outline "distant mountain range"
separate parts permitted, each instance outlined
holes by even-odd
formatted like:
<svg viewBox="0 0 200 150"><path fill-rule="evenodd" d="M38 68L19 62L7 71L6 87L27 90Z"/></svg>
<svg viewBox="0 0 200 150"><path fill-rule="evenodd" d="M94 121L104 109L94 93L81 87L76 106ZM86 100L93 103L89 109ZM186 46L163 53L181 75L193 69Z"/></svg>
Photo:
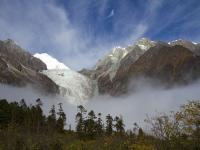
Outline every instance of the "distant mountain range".
<svg viewBox="0 0 200 150"><path fill-rule="evenodd" d="M135 43L124 48L118 47L114 48L109 54L99 61L94 68L90 70L84 69L79 72L97 81L98 85L98 90L100 94L109 94L114 96L133 91L130 87L130 83L134 85L135 84L131 82L140 78L149 78L153 79L158 82L167 87L171 87L175 85L181 85L188 84L194 81L200 77L200 44L199 44L184 40L177 40L167 43L160 41L151 41L145 38L143 38Z"/></svg>
<svg viewBox="0 0 200 150"><path fill-rule="evenodd" d="M73 103L86 101L93 96L99 94L107 94L115 96L134 91L134 80L138 80L140 78L144 78L153 79L165 87L169 88L178 85L185 85L196 81L200 76L200 44L184 40L177 40L167 43L160 41L153 41L143 38L133 44L124 48L120 47L116 47L107 55L96 63L92 69L84 69L78 72L72 70L65 65L46 53L33 55L23 49L13 41L9 39L4 41L0 41L0 83L22 87L30 84L41 92L53 94L59 94L65 97Z"/></svg>

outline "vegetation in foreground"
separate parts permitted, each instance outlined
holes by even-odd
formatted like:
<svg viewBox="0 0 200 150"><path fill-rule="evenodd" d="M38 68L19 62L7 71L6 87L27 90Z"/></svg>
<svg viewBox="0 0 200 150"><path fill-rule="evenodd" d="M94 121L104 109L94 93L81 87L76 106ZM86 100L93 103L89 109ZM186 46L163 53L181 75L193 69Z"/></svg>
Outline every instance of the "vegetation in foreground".
<svg viewBox="0 0 200 150"><path fill-rule="evenodd" d="M152 133L150 134L145 133L135 122L133 128L133 129L125 131L125 126L121 116L112 117L109 113L106 117L104 123L103 121L101 113L96 114L93 110L88 112L82 105L78 106L78 111L75 117L76 119L76 130L74 131L70 129L67 130L64 128L66 124L66 116L63 110L61 102L58 105L58 111L57 113L54 104L49 112L48 116L44 115L41 107L42 103L40 99L36 100L37 104L35 105L28 106L23 99L19 102L13 102L9 103L7 100L3 99L0 102L0 150L200 150L200 101L190 101L186 104L181 106L179 111L170 113L169 115L163 114L159 114L153 118L148 117L145 121L150 125Z"/></svg>

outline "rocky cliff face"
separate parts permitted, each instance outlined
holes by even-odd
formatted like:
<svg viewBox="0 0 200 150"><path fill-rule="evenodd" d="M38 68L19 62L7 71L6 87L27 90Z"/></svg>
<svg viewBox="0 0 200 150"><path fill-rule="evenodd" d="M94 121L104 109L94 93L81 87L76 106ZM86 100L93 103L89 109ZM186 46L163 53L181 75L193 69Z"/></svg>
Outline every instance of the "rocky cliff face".
<svg viewBox="0 0 200 150"><path fill-rule="evenodd" d="M197 55L200 55L200 44L193 42L191 42L186 40L178 39L179 40L172 41L168 43L168 44L172 46L179 45L184 47L190 50Z"/></svg>
<svg viewBox="0 0 200 150"><path fill-rule="evenodd" d="M188 49L181 46L173 46L171 47L162 45L158 45L152 48L151 48L134 63L133 63L127 68L126 68L123 63L119 68L114 79L113 78L112 85L111 94L116 95L128 91L128 85L133 79L146 78L150 78L160 82L160 84L161 84L167 87L171 87L175 85L180 85L187 84L199 78L200 76L200 57L195 55ZM133 87L134 83L132 83Z"/></svg>
<svg viewBox="0 0 200 150"><path fill-rule="evenodd" d="M11 40L7 40L5 41L0 41L0 81L1 83L8 84L16 86L25 86L29 84L33 85L35 87L39 90L44 92L53 93L57 93L58 91L58 86L50 79L46 76L38 72L46 69L46 65L40 60L34 57L29 53L24 50L15 43L15 42Z"/></svg>
<svg viewBox="0 0 200 150"><path fill-rule="evenodd" d="M118 74L116 74L119 69L119 67L123 65L125 66L124 69L126 69L132 64L150 48L155 46L156 44L156 42L150 40L145 38L143 38L133 44L128 46L124 48L120 47L116 47L107 55L102 59L99 60L93 69L90 70L84 69L79 72L81 73L93 79L93 80L97 80L99 92L100 94L109 93L112 89L112 81L115 77Z"/></svg>
<svg viewBox="0 0 200 150"><path fill-rule="evenodd" d="M33 56L28 52L23 49L19 46L12 40L8 39L9 40L1 41L0 42L0 56L4 57L10 60L12 60L13 59L21 64L26 67L37 71L46 70L47 68L45 64L39 59Z"/></svg>
<svg viewBox="0 0 200 150"><path fill-rule="evenodd" d="M143 38L131 46L124 48L118 48L113 51L103 59L98 62L94 70L82 70L82 73L88 76L96 79L98 84L99 93L104 94L117 95L127 93L131 83L134 85L131 80L136 80L139 78L150 78L155 80L165 86L168 87L176 85L180 85L189 83L195 80L200 77L200 67L199 48L199 44L186 41L182 40L178 40L167 43L159 41L157 42L152 41Z"/></svg>

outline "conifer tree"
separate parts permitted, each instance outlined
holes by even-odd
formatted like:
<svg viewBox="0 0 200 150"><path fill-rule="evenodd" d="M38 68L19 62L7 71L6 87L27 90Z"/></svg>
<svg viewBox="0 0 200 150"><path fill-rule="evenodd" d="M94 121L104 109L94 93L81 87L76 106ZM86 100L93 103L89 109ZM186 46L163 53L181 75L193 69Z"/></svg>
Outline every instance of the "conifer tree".
<svg viewBox="0 0 200 150"><path fill-rule="evenodd" d="M84 120L85 122L84 118L85 119L84 115L85 115L87 111L82 105L78 105L80 106L77 106L78 112L76 115L76 121L77 123L76 130L79 136L82 137L85 132L84 129Z"/></svg>
<svg viewBox="0 0 200 150"><path fill-rule="evenodd" d="M43 112L41 106L43 105L41 100L39 97L36 101L37 105L36 103L35 111L36 119L35 119L37 127L37 132L39 132L42 127L44 123L45 119L43 115Z"/></svg>
<svg viewBox="0 0 200 150"><path fill-rule="evenodd" d="M111 115L109 113L106 117L106 134L110 136L111 134L112 136L113 130L113 119Z"/></svg>
<svg viewBox="0 0 200 150"><path fill-rule="evenodd" d="M52 105L52 107L49 112L49 115L47 119L48 129L48 131L54 131L56 126L56 114L55 105Z"/></svg>
<svg viewBox="0 0 200 150"><path fill-rule="evenodd" d="M97 135L101 136L103 133L103 125L101 115L101 113L98 113L98 116L96 125Z"/></svg>
<svg viewBox="0 0 200 150"><path fill-rule="evenodd" d="M91 110L88 114L87 120L84 121L84 126L86 133L86 134L89 138L93 138L95 136L96 132L96 124L95 120L96 118L95 114L93 110Z"/></svg>
<svg viewBox="0 0 200 150"><path fill-rule="evenodd" d="M59 106L58 113L57 113L59 116L57 122L57 129L59 132L63 132L65 124L66 124L66 115L63 110L62 105L62 103L59 103L58 106Z"/></svg>
<svg viewBox="0 0 200 150"><path fill-rule="evenodd" d="M116 116L114 120L116 123L115 122L115 126L117 133L119 133L121 136L123 134L125 130L124 131L124 126L126 125L124 125L122 117L120 117Z"/></svg>

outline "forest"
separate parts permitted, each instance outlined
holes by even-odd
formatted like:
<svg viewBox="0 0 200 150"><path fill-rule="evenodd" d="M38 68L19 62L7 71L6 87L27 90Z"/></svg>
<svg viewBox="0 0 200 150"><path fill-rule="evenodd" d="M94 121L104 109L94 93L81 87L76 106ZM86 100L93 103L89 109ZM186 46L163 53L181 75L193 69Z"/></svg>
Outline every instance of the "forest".
<svg viewBox="0 0 200 150"><path fill-rule="evenodd" d="M45 115L42 109L42 99L36 99L36 105L27 105L24 99L18 102L9 102L5 99L0 99L0 150L200 150L200 100L195 100L189 101L185 104L180 106L179 111L173 111L168 114L163 113L159 113L155 116L149 116L143 121L150 127L151 131L148 132L141 128L137 123L133 123L133 128L126 130L122 116L114 116L107 114L105 118L102 117L102 113L97 113L93 110L88 111L81 105L77 106L77 112L74 116L76 120L76 126L73 130L70 126L67 130L66 127L71 125L67 122L67 114L64 112L62 103L60 103L56 106L54 105L50 108L48 115Z"/></svg>

